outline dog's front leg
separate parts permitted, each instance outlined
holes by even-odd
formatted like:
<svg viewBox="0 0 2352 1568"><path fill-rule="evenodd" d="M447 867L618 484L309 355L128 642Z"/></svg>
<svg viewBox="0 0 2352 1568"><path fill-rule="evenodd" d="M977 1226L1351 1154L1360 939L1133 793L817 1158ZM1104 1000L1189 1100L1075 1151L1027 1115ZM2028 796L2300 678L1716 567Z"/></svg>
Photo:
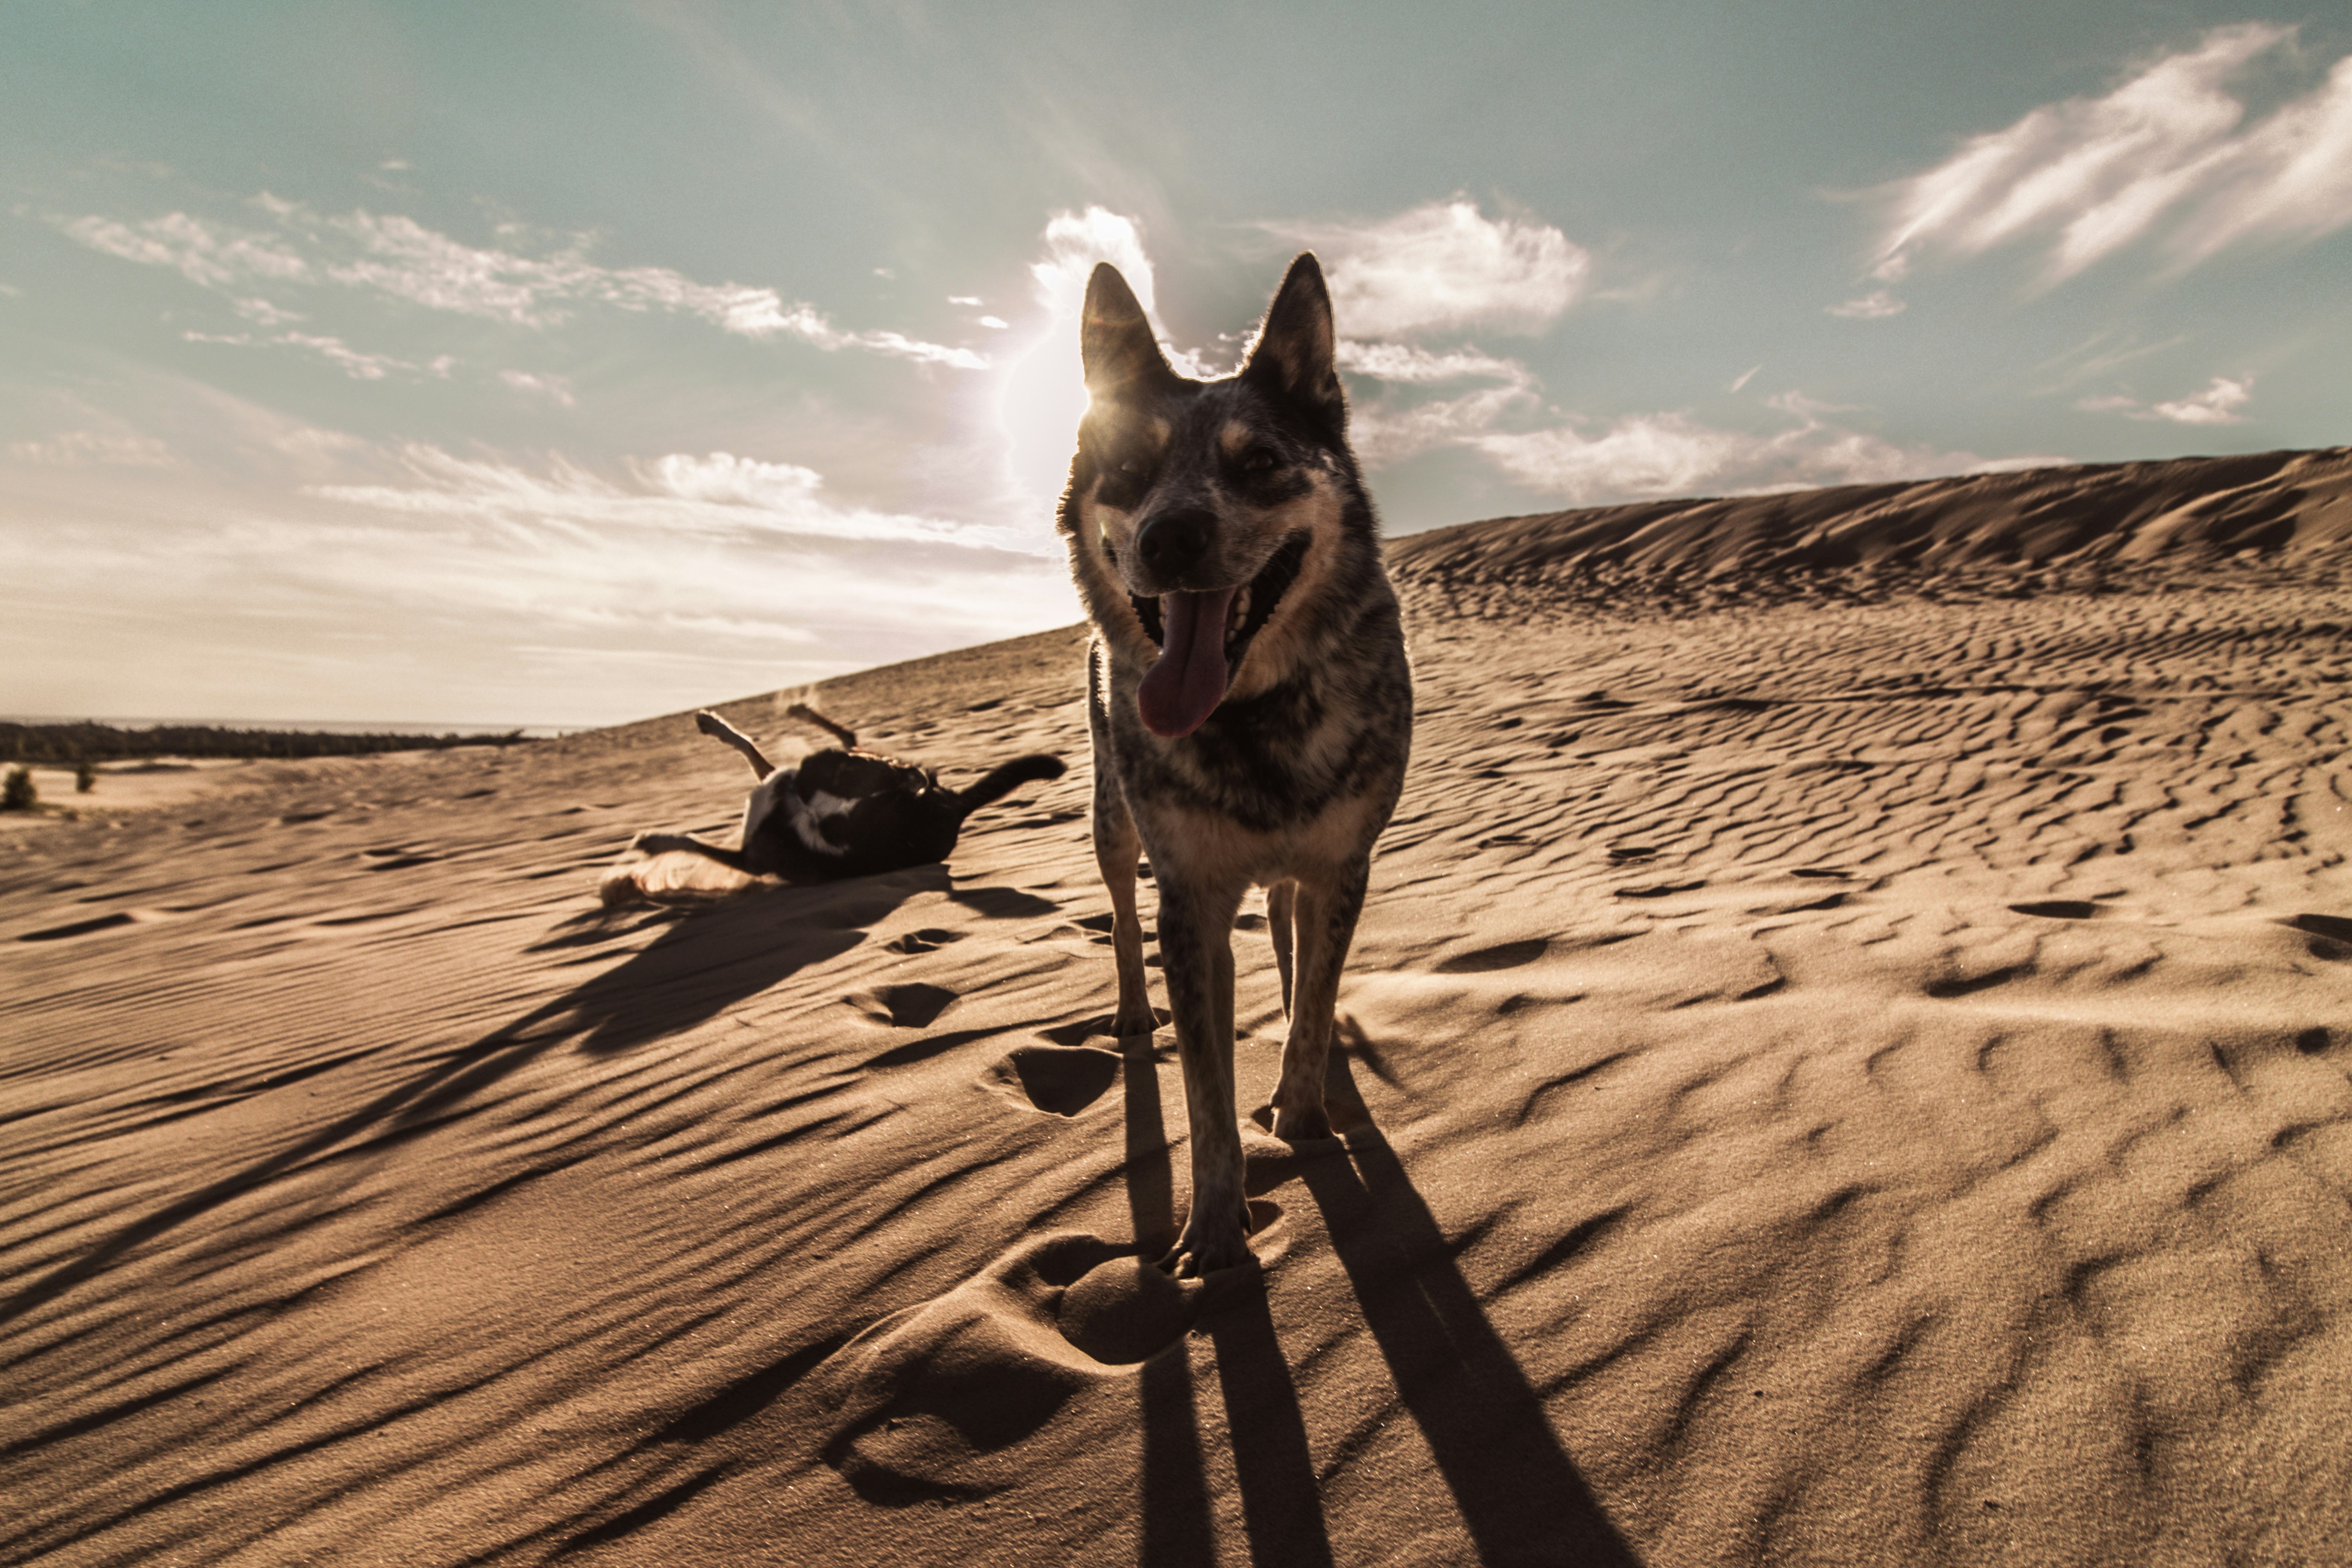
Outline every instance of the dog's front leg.
<svg viewBox="0 0 2352 1568"><path fill-rule="evenodd" d="M1178 1277L1195 1277L1248 1260L1246 1204L1234 1092L1234 964L1230 932L1242 889L1188 885L1161 874L1160 881L1159 935L1185 1086L1192 1183L1190 1214L1177 1245L1161 1264Z"/></svg>
<svg viewBox="0 0 2352 1568"><path fill-rule="evenodd" d="M1293 1014L1295 881L1286 879L1274 883L1267 890L1267 920L1280 982L1283 1007L1286 1017Z"/></svg>
<svg viewBox="0 0 2352 1568"><path fill-rule="evenodd" d="M1330 879L1300 879L1295 902L1297 977L1279 1080L1274 1100L1274 1135L1289 1142L1332 1136L1324 1098L1325 1077L1339 981L1367 889L1369 855L1356 858Z"/></svg>
<svg viewBox="0 0 2352 1568"><path fill-rule="evenodd" d="M1139 833L1104 757L1097 766L1093 818L1093 840L1097 867L1114 909L1113 941L1118 986L1117 1010L1112 1022L1112 1034L1120 1038L1152 1035L1158 1023L1150 1006L1136 896L1136 873L1140 845Z"/></svg>

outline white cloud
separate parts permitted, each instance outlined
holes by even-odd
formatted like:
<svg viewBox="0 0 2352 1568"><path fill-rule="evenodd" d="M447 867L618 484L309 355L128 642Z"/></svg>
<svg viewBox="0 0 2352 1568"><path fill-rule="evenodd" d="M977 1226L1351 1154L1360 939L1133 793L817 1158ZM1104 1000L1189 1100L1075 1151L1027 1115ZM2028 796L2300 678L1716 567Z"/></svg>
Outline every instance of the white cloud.
<svg viewBox="0 0 2352 1568"><path fill-rule="evenodd" d="M382 380L395 371L446 377L457 361L445 353L423 364L391 356L354 350L335 336L289 331L261 338L250 333L219 334L187 329L181 335L184 341L235 346L272 345L297 348L318 355L353 378L372 381Z"/></svg>
<svg viewBox="0 0 2352 1568"><path fill-rule="evenodd" d="M69 237L92 248L134 262L173 268L199 286L223 289L257 278L299 282L311 277L308 264L276 237L211 226L185 213L174 212L133 226L95 216L79 217L61 226Z"/></svg>
<svg viewBox="0 0 2352 1568"><path fill-rule="evenodd" d="M2151 411L2158 417L2178 423L2201 425L2242 423L2244 416L2235 412L2251 399L2253 378L2250 375L2235 379L2215 376L2206 391L2182 399L2155 405Z"/></svg>
<svg viewBox="0 0 2352 1568"><path fill-rule="evenodd" d="M334 336L288 331L278 335L272 342L313 352L354 378L372 380L382 379L392 370L420 371L446 377L452 361L444 355L423 366L390 356L353 350Z"/></svg>
<svg viewBox="0 0 2352 1568"><path fill-rule="evenodd" d="M1626 416L1593 436L1570 427L1476 437L1467 443L1497 461L1517 481L1575 505L1696 493L1742 493L1840 484L1892 482L1953 473L2009 470L2063 462L2054 456L1988 461L1971 453L1898 446L1870 433L1843 428L1807 416L1793 429L1761 435L1706 426L1678 412Z"/></svg>
<svg viewBox="0 0 2352 1568"><path fill-rule="evenodd" d="M982 304L982 298L976 296L947 296L947 301L951 304L967 307L977 308Z"/></svg>
<svg viewBox="0 0 2352 1568"><path fill-rule="evenodd" d="M1572 506L1702 492L1746 492L1844 483L1883 482L1949 473L2032 467L2065 460L2049 456L1988 462L1973 453L1905 446L1830 422L1822 416L1853 411L1791 390L1776 395L1767 405L1797 421L1790 428L1760 434L1710 426L1679 411L1628 415L1601 426L1572 416L1546 428L1503 428L1536 406L1532 387L1513 384L1400 409L1375 405L1358 414L1354 440L1369 464L1391 463L1432 448L1451 447L1477 451L1497 464L1516 482Z"/></svg>
<svg viewBox="0 0 2352 1568"><path fill-rule="evenodd" d="M20 461L57 466L94 466L136 468L169 467L174 462L171 451L162 440L137 435L76 429L41 439L13 442L5 449L7 457Z"/></svg>
<svg viewBox="0 0 2352 1568"><path fill-rule="evenodd" d="M1412 345L1391 342L1367 342L1344 339L1338 344L1336 357L1340 368L1374 379L1395 384L1423 384L1474 378L1495 378L1520 386L1531 384L1532 374L1518 362L1490 355L1472 346L1446 352L1433 352Z"/></svg>
<svg viewBox="0 0 2352 1568"><path fill-rule="evenodd" d="M2077 401L2074 406L2084 411L2117 413L2135 419L2197 426L2243 424L2245 416L2238 411L2251 400L2254 376L2248 374L2233 378L2215 375L2205 391L2183 398L2146 405L2137 399L2122 395L2087 397Z"/></svg>
<svg viewBox="0 0 2352 1568"><path fill-rule="evenodd" d="M1727 393L1736 394L1742 390L1762 368L1761 362L1742 373L1730 383L1726 389Z"/></svg>
<svg viewBox="0 0 2352 1568"><path fill-rule="evenodd" d="M11 581L36 620L17 628L22 682L45 709L609 723L1066 623L1078 614L1058 553L1009 551L940 518L908 517L836 499L809 469L716 454L677 454L590 473L561 458L384 448L247 409L261 421L248 434L294 458L232 478L215 466L127 472L49 487L51 524L12 540ZM205 388L173 413L203 412ZM77 459L104 448L68 442Z"/></svg>
<svg viewBox="0 0 2352 1568"><path fill-rule="evenodd" d="M332 484L306 487L306 494L383 511L466 519L487 524L548 529L578 541L590 530L626 530L677 539L793 536L848 541L903 541L1000 549L1009 545L1005 533L994 528L834 503L820 493L824 480L814 469L717 453L701 457L677 453L627 465L635 485L621 485L560 458L541 473L507 462L457 457L436 447L415 444L400 454L408 479L400 484Z"/></svg>
<svg viewBox="0 0 2352 1568"><path fill-rule="evenodd" d="M1057 212L1050 217L1043 236L1045 254L1029 268L1037 301L1055 319L1076 321L1083 305L1087 282L1097 264L1108 261L1118 268L1147 312L1155 310L1155 273L1142 244L1140 226L1135 218L1091 205L1081 213Z"/></svg>
<svg viewBox="0 0 2352 1568"><path fill-rule="evenodd" d="M1477 327L1531 333L1550 326L1576 298L1590 270L1590 256L1555 226L1511 218L1488 219L1465 196L1426 205L1377 222L1356 225L1267 225L1271 231L1316 248L1324 263L1341 331L1357 337L1388 337Z"/></svg>
<svg viewBox="0 0 2352 1568"><path fill-rule="evenodd" d="M1791 388L1770 395L1764 400L1768 407L1807 420L1816 420L1821 415L1859 411L1859 405L1833 404L1814 398L1797 389Z"/></svg>
<svg viewBox="0 0 2352 1568"><path fill-rule="evenodd" d="M256 297L235 300L234 306L238 314L261 325L273 326L301 321L306 318L299 313L281 309L264 299Z"/></svg>
<svg viewBox="0 0 2352 1568"><path fill-rule="evenodd" d="M378 216L361 210L339 216L321 216L302 204L264 195L253 204L279 226L274 236L237 230L178 212L132 226L93 215L62 222L63 232L94 249L142 264L172 267L200 286L225 291L262 281L311 285L329 282L397 298L436 310L534 328L558 324L581 304L603 304L631 311L656 310L698 318L731 333L756 338L788 334L828 352L850 349L957 369L985 369L989 360L969 349L928 342L891 330L841 330L811 303L787 300L774 289L697 282L672 269L656 267L609 268L590 261L577 244L542 256L469 246L400 215ZM267 299L247 295L237 299L239 311L268 324L299 318Z"/></svg>
<svg viewBox="0 0 2352 1568"><path fill-rule="evenodd" d="M1895 296L1887 289L1879 289L1868 294L1824 308L1827 313L1839 318L1864 320L1882 320L1899 314L1906 308L1906 302Z"/></svg>
<svg viewBox="0 0 2352 1568"><path fill-rule="evenodd" d="M545 396L563 407L572 407L577 400L567 379L560 376L507 369L499 373L500 381L516 390Z"/></svg>
<svg viewBox="0 0 2352 1568"><path fill-rule="evenodd" d="M1366 465L1375 468L1393 464L1435 447L1470 444L1513 409L1534 401L1531 391L1522 385L1509 384L1411 405L1393 405L1379 403L1357 407L1350 416L1350 443Z"/></svg>
<svg viewBox="0 0 2352 1568"><path fill-rule="evenodd" d="M2245 239L2313 239L2352 223L2352 55L2338 60L2323 83L2242 130L2247 106L2228 86L2254 61L2291 43L2296 29L2263 22L2211 29L2194 47L2158 60L2102 98L2075 98L2036 109L2001 131L1973 137L1943 163L1888 189L1892 213L1873 274L1884 281L1896 280L1923 255L1938 251L1967 258L2011 242L2047 246L2043 281L2054 285L2143 238L2161 243L2183 267Z"/></svg>
<svg viewBox="0 0 2352 1568"><path fill-rule="evenodd" d="M1091 205L1081 212L1052 213L1041 237L1041 254L1030 266L1033 294L1043 319L1041 330L1012 353L998 387L997 414L1005 442L1005 477L1011 490L1034 514L1059 492L1068 474L1077 425L1088 404L1081 370L1079 326L1087 283L1097 265L1107 261L1118 268L1154 324L1155 336L1172 368L1196 379L1224 374L1200 353L1181 348L1170 341L1155 314L1155 274L1137 218Z"/></svg>

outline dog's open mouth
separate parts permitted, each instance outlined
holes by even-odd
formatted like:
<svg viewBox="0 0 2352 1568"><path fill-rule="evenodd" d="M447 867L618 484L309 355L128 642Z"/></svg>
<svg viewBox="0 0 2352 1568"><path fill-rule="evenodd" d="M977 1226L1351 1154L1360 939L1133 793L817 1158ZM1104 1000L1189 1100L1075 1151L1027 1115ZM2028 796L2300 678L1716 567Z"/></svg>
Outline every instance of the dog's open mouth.
<svg viewBox="0 0 2352 1568"><path fill-rule="evenodd" d="M1139 709L1147 727L1162 737L1178 738L1194 731L1223 700L1232 671L1298 574L1309 537L1303 532L1292 535L1253 579L1244 584L1202 592L1176 592L1151 598L1130 596L1142 625L1163 650L1138 689Z"/></svg>

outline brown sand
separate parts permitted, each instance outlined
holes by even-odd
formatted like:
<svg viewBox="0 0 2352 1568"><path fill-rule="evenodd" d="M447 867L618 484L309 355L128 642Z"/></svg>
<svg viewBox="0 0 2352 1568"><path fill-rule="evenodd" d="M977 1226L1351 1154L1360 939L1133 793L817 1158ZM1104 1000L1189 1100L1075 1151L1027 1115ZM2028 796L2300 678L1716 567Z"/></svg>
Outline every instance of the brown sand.
<svg viewBox="0 0 2352 1568"><path fill-rule="evenodd" d="M2352 1560L2352 454L2336 451L1633 508L1451 530L1395 549L1422 684L1418 752L1342 995L1347 1154L1305 1160L1252 1136L1262 1271L1183 1290L1134 1261L1169 1237L1184 1194L1181 1089L1163 1029L1153 1060L1100 1037L1113 973L1085 825L1086 768L975 820L953 864L826 889L757 888L707 909L598 914L593 886L639 826L723 828L740 808L742 765L677 717L506 752L283 768L271 789L21 837L0 880L5 1303L0 1310L0 1557L65 1563L2339 1563ZM822 702L887 746L970 771L1022 749L1084 755L1076 632L1059 632L832 682ZM1271 1089L1282 1025L1262 918L1239 931L1242 1111ZM764 699L726 711L763 738L783 728Z"/></svg>

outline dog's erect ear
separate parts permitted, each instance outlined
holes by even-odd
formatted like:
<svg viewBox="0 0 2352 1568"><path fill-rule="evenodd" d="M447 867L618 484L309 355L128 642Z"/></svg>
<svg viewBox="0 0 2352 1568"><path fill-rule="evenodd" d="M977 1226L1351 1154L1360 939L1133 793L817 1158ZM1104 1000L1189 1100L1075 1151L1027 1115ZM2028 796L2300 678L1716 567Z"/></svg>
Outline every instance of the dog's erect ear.
<svg viewBox="0 0 2352 1568"><path fill-rule="evenodd" d="M1090 393L1109 398L1173 375L1160 350L1145 311L1117 268L1105 261L1093 269L1086 296L1081 331L1081 346L1085 380Z"/></svg>
<svg viewBox="0 0 2352 1568"><path fill-rule="evenodd" d="M1328 423L1335 432L1344 432L1346 414L1344 395L1335 364L1336 337L1328 292L1318 258L1309 251L1294 259L1270 307L1242 377L1301 406Z"/></svg>

